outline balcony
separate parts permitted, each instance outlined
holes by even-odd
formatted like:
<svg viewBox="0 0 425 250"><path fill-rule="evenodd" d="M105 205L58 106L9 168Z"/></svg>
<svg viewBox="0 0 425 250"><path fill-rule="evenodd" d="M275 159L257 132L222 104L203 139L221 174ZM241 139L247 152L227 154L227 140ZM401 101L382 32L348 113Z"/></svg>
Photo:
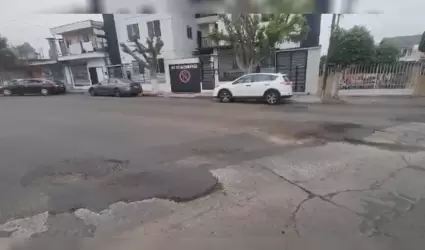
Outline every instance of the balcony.
<svg viewBox="0 0 425 250"><path fill-rule="evenodd" d="M201 46L199 47L204 48L210 48L214 46L215 45L215 41L214 43L210 38L206 37L205 37L201 39Z"/></svg>
<svg viewBox="0 0 425 250"><path fill-rule="evenodd" d="M63 61L79 59L100 58L102 58L106 56L106 44L98 43L100 42L95 43L91 41L87 42L82 42L71 44L67 47L66 48L65 44L61 44L60 48L61 52L58 57L58 61Z"/></svg>

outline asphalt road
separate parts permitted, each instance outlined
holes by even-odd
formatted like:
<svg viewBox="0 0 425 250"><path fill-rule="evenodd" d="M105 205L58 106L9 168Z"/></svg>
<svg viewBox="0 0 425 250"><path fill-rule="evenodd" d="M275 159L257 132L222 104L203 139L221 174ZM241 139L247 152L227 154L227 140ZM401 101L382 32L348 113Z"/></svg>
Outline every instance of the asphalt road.
<svg viewBox="0 0 425 250"><path fill-rule="evenodd" d="M327 105L287 104L276 106L268 106L257 103L245 103L223 104L209 100L153 98L107 98L78 95L42 97L0 97L0 104L0 226L0 237L31 237L30 243L22 249L56 249L54 238L62 249L79 249L79 238L91 238L99 232L113 233L137 226L140 222L171 213L173 209L165 208L157 214L141 215L144 208L118 209L120 225L113 220L98 224L88 224L75 214L83 209L95 213L101 213L115 204L136 202L157 198L181 203L197 199L223 188L217 177L212 174L215 170L245 162L336 142L367 146L384 150L418 153L424 149L418 144L390 144L364 140L377 131L409 122L425 122L425 111L420 105L392 106L388 108L384 105ZM31 224L24 231L24 223ZM64 248L64 240L70 240Z"/></svg>

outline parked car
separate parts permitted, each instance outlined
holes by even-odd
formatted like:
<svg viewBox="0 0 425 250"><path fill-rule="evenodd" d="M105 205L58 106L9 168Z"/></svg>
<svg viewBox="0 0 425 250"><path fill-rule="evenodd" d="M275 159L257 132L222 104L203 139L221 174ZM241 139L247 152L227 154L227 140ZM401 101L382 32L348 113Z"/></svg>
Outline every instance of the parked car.
<svg viewBox="0 0 425 250"><path fill-rule="evenodd" d="M118 97L125 96L137 96L143 92L142 88L140 83L132 82L134 81L124 78L110 78L90 87L89 90L89 94L92 96L114 96Z"/></svg>
<svg viewBox="0 0 425 250"><path fill-rule="evenodd" d="M278 73L255 73L242 76L232 82L219 85L219 86L214 89L213 96L224 103L230 102L236 99L262 99L266 101L266 103L273 105L278 103L283 98L290 98L292 95L292 83L286 75Z"/></svg>
<svg viewBox="0 0 425 250"><path fill-rule="evenodd" d="M10 81L6 84L0 88L0 92L5 96L18 95L24 95L28 94L35 95L45 95L62 94L66 93L66 87L63 82L47 80L48 79L41 79L35 78L33 79L15 79Z"/></svg>

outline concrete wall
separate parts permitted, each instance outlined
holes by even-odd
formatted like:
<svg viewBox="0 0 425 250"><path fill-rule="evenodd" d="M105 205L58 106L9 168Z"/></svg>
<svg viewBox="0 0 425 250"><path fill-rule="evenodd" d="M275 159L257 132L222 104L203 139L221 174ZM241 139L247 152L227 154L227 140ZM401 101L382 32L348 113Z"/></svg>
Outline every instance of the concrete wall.
<svg viewBox="0 0 425 250"><path fill-rule="evenodd" d="M305 93L308 94L316 94L318 90L318 84L317 84L319 77L320 55L321 57L321 47L314 47L312 48L308 48L307 68L306 69L306 80Z"/></svg>

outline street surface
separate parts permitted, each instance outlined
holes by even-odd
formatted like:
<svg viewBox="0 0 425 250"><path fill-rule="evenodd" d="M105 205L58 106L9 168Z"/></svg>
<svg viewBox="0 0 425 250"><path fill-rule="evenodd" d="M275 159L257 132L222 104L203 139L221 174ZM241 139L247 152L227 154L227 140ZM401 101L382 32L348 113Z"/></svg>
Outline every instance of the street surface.
<svg viewBox="0 0 425 250"><path fill-rule="evenodd" d="M365 249L376 250L423 249L425 238L425 104L421 99L392 103L388 101L371 104L312 104L288 103L277 106L269 106L259 103L239 103L223 104L204 99L90 97L83 95L41 97L0 97L0 249L23 250L72 250L197 249L265 249L352 250Z"/></svg>

